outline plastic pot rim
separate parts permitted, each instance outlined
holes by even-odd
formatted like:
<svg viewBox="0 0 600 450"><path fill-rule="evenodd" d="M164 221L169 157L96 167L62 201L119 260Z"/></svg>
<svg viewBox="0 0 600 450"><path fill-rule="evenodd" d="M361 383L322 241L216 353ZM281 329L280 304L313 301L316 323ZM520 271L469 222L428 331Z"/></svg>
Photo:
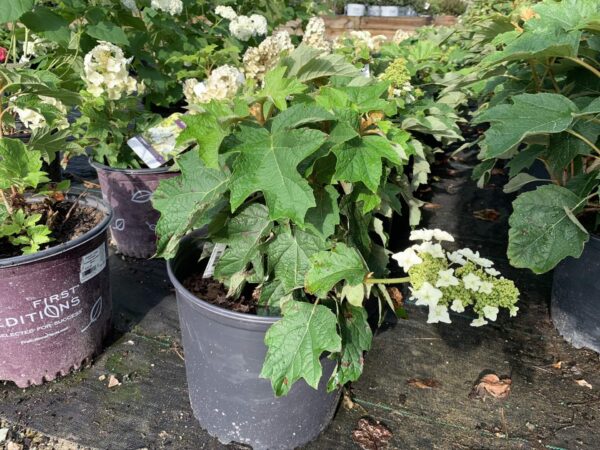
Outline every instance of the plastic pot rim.
<svg viewBox="0 0 600 450"><path fill-rule="evenodd" d="M153 174L160 173L165 173L170 172L176 173L180 172L171 170L172 166L163 166L156 168L125 169L121 168L114 168L95 161L90 157L89 162L92 167L97 170L99 169L108 172L116 172L131 175Z"/></svg>
<svg viewBox="0 0 600 450"><path fill-rule="evenodd" d="M103 212L105 216L102 221L93 228L82 235L65 243L59 244L33 254L16 256L8 258L0 258L0 269L5 268L18 266L47 259L80 246L90 241L107 229L112 220L113 214L112 208L103 200L96 197L87 197L78 199L80 203L94 208ZM67 199L75 201L80 197L74 194L67 194Z"/></svg>
<svg viewBox="0 0 600 450"><path fill-rule="evenodd" d="M175 258L166 261L168 275L171 282L177 291L185 295L186 299L198 308L224 318L238 320L242 322L255 324L272 325L281 319L281 316L260 316L253 314L246 314L232 311L209 303L199 298L182 285L174 273L173 262Z"/></svg>

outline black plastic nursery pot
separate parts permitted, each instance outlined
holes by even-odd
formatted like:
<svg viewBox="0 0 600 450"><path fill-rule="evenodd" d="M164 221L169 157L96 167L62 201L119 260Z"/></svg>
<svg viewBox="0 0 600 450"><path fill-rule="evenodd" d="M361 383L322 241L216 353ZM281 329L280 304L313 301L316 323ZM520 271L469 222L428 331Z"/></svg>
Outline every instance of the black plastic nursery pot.
<svg viewBox="0 0 600 450"><path fill-rule="evenodd" d="M551 310L553 322L561 335L576 348L586 347L600 353L600 238L592 235L586 244L581 257L577 259L570 257L561 262L555 269L553 281Z"/></svg>
<svg viewBox="0 0 600 450"><path fill-rule="evenodd" d="M109 280L107 231L112 215L110 208L101 200L87 197L78 201L82 204L98 209L105 214L105 218L90 231L70 241L33 254L0 259L0 380L14 381L20 388L49 381L78 368L91 357L100 352L103 340L109 332L112 306ZM68 196L73 202L76 197Z"/></svg>
<svg viewBox="0 0 600 450"><path fill-rule="evenodd" d="M318 390L313 389L302 380L296 383L286 397L275 398L269 381L259 376L267 350L264 340L267 329L280 317L266 317L234 312L208 303L199 299L185 288L180 282L193 273L201 254L203 241L200 235L196 234L183 239L176 258L168 262L169 277L176 290L181 327L190 400L194 414L203 428L223 443L236 442L250 445L255 449L293 449L314 439L324 430L334 416L339 399L339 392L327 393L326 383L334 368L334 362L323 357L323 376Z"/></svg>
<svg viewBox="0 0 600 450"><path fill-rule="evenodd" d="M113 208L114 216L110 228L112 238L119 252L127 256L139 258L150 258L156 251L156 241L155 226L161 214L152 207L151 198L161 180L177 176L180 172L173 172L164 167L153 169L116 169L94 162L90 162L97 172L104 200Z"/></svg>

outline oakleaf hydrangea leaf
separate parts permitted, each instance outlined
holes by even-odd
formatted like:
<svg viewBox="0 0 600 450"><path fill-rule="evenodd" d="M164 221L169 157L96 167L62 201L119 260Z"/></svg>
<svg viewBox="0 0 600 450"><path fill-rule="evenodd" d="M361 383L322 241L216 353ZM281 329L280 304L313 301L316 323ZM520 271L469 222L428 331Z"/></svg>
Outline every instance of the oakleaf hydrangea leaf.
<svg viewBox="0 0 600 450"><path fill-rule="evenodd" d="M266 333L265 340L268 350L260 376L271 380L272 386L276 396L286 395L290 390L295 382L302 378L313 388L317 390L322 374L322 367L319 359L324 352L339 352L341 348L341 339L337 332L337 319L335 314L323 305L290 301L285 304L283 318L273 325Z"/></svg>
<svg viewBox="0 0 600 450"><path fill-rule="evenodd" d="M206 114L187 115L182 118L186 125L186 127L178 137L178 143L184 143L190 140L195 140L198 144L198 150L200 157L206 166L210 168L219 168L218 162L219 148L224 139L228 133L222 127L217 118L212 115Z"/></svg>
<svg viewBox="0 0 600 450"><path fill-rule="evenodd" d="M568 189L554 185L544 185L533 191L522 194L513 203L514 211L509 220L510 229L509 236L508 256L512 265L519 268L528 268L537 273L544 273L555 267L560 261L568 256L579 257L589 236L573 216L567 213L564 208L577 213L583 204L580 198Z"/></svg>
<svg viewBox="0 0 600 450"><path fill-rule="evenodd" d="M41 171L42 164L41 153L33 150L28 150L24 143L17 139L0 138L0 189L7 189L14 185L21 190L28 188L35 188L41 183L49 181L45 172Z"/></svg>

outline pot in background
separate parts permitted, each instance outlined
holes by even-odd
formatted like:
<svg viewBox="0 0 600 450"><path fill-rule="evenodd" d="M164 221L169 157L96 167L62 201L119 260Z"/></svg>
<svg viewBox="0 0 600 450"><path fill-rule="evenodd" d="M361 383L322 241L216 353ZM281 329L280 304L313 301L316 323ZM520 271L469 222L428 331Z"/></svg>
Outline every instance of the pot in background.
<svg viewBox="0 0 600 450"><path fill-rule="evenodd" d="M334 416L339 399L339 392L327 393L326 385L335 365L334 361L322 358L323 376L317 391L301 380L296 383L286 397L276 398L273 393L270 381L259 377L267 349L264 343L265 335L270 326L281 318L237 313L208 303L199 299L185 288L180 282L197 270L203 243L201 236L197 233L183 239L176 258L168 262L168 273L176 291L181 327L190 400L194 414L204 429L224 443L233 441L251 445L255 450L268 449L292 449L303 445L317 437L326 427Z"/></svg>
<svg viewBox="0 0 600 450"><path fill-rule="evenodd" d="M369 5L367 9L367 15L377 17L382 15L382 7L377 5Z"/></svg>
<svg viewBox="0 0 600 450"><path fill-rule="evenodd" d="M105 218L90 231L70 241L33 254L0 259L0 379L14 382L21 388L53 380L60 375L65 375L101 351L103 340L109 332L112 306L109 279L107 233L112 214L110 208L102 201L89 197L78 200L81 204L96 208L105 214ZM68 197L75 202L75 196Z"/></svg>
<svg viewBox="0 0 600 450"><path fill-rule="evenodd" d="M586 243L581 257L577 259L569 257L558 264L554 271L551 306L552 319L559 333L571 344L577 348L588 348L600 353L600 238L591 234L590 240Z"/></svg>
<svg viewBox="0 0 600 450"><path fill-rule="evenodd" d="M397 6L381 6L381 16L384 17L396 17L400 15L400 8Z"/></svg>
<svg viewBox="0 0 600 450"><path fill-rule="evenodd" d="M347 16L364 16L366 11L366 8L364 4L350 3L349 2L346 6L345 11Z"/></svg>
<svg viewBox="0 0 600 450"><path fill-rule="evenodd" d="M114 216L110 228L112 238L119 252L127 256L139 258L150 258L156 251L156 241L155 226L161 214L153 208L151 201L152 196L161 180L177 176L180 172L173 172L165 167L153 169L118 169L105 166L96 162L90 162L97 172L104 200L113 208Z"/></svg>

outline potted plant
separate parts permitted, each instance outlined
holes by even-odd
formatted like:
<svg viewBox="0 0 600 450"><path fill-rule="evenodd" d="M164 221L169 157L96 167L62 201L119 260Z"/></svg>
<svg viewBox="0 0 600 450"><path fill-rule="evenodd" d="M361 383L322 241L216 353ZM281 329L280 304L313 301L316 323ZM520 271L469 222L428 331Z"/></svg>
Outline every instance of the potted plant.
<svg viewBox="0 0 600 450"><path fill-rule="evenodd" d="M366 7L365 4L359 3L347 3L345 8L345 12L347 16L352 16L359 17L364 16L366 11Z"/></svg>
<svg viewBox="0 0 600 450"><path fill-rule="evenodd" d="M554 322L561 334L576 347L586 346L600 352L600 332L595 324L600 316L600 307L595 300L600 293L596 275L599 269L598 220L599 154L600 102L594 87L600 82L599 51L592 43L600 37L597 28L593 26L591 17L600 11L600 4L581 0L566 2L545 1L530 7L523 7L513 12L512 16L495 19L506 31L496 37L494 42L501 43L501 49L484 58L479 69L488 75L479 86L481 94L490 98L475 119L475 123L490 123L484 138L480 143L482 164L476 171L483 183L498 160L506 160L511 179L505 188L507 192L514 192L533 182L543 184L534 190L520 193L514 202L510 221L508 256L512 265L539 273L545 273L555 268L552 298L552 314ZM540 179L526 172L537 159L547 168L547 176ZM491 87L498 81L502 82L502 90ZM573 16L568 11L583 11Z"/></svg>
<svg viewBox="0 0 600 450"><path fill-rule="evenodd" d="M262 88L252 89L232 101L211 102L204 113L187 118L183 137L204 136L212 129L214 140L180 157L181 176L161 182L152 202L162 215L157 225L159 253L169 259L169 275L177 292L191 404L202 426L223 442L238 441L259 448L294 448L311 440L326 426L335 411L341 386L359 378L372 337L363 303L371 299L400 312L400 306L389 297L385 284L411 281L420 304L430 305L430 322L449 321L448 306L460 311L472 304L478 314L474 326L496 317L499 307L507 307L514 313L518 292L510 280L498 279L489 262L467 249L448 255L435 240L453 239L441 231L420 231L411 237L424 241L395 257L410 276L389 279L387 237L382 221L401 206L398 195L411 196L406 167L413 150L407 134L385 118L395 113L395 103L387 100L388 83L356 77L356 70L336 55L325 55L302 45L266 75ZM450 261L462 266L455 271Z"/></svg>
<svg viewBox="0 0 600 450"><path fill-rule="evenodd" d="M381 7L381 16L384 17L396 17L400 15L400 4L395 4L398 2L388 1L383 1L383 3Z"/></svg>
<svg viewBox="0 0 600 450"><path fill-rule="evenodd" d="M382 15L382 11L381 0L372 0L368 3L367 8L367 15L376 17Z"/></svg>

